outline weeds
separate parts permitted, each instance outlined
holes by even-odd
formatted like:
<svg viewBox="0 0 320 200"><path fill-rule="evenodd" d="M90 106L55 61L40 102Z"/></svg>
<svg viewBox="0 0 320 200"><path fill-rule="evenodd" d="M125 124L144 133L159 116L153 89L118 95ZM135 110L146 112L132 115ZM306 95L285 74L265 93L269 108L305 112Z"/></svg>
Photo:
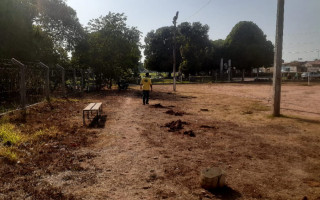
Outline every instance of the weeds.
<svg viewBox="0 0 320 200"><path fill-rule="evenodd" d="M58 129L55 127L51 127L46 129L36 131L35 133L30 136L27 140L36 141L45 136L56 136L58 133Z"/></svg>
<svg viewBox="0 0 320 200"><path fill-rule="evenodd" d="M50 101L53 102L79 102L79 100L78 99L66 98L68 99L60 98L51 98Z"/></svg>
<svg viewBox="0 0 320 200"><path fill-rule="evenodd" d="M21 133L17 128L16 126L10 123L9 122L9 118L5 117L1 117L3 118L0 118L0 157L3 157L12 162L16 162L18 158L17 154L14 151L14 146L18 144L22 141L22 137Z"/></svg>
<svg viewBox="0 0 320 200"><path fill-rule="evenodd" d="M15 153L13 148L7 147L3 147L1 148L0 146L0 157L4 157L5 158L9 161L12 162L16 162L18 159L18 157L16 153Z"/></svg>
<svg viewBox="0 0 320 200"><path fill-rule="evenodd" d="M20 142L22 138L21 135L20 131L16 128L16 126L10 123L6 117L4 117L0 119L0 141L2 145L9 146L14 145Z"/></svg>
<svg viewBox="0 0 320 200"><path fill-rule="evenodd" d="M52 127L41 130L36 131L35 133L26 135L22 135L21 131L13 124L8 121L10 121L8 117L4 117L0 118L0 157L2 157L6 159L11 162L16 162L19 158L16 152L17 152L17 147L20 143L24 142L28 143L29 142L36 142L47 136L55 136L58 134L58 130L56 127Z"/></svg>

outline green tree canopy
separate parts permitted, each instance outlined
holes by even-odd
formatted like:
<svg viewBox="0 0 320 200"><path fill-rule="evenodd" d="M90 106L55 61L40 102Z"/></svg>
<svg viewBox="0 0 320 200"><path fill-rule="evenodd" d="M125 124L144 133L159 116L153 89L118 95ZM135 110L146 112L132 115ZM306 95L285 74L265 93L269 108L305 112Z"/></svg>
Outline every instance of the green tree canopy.
<svg viewBox="0 0 320 200"><path fill-rule="evenodd" d="M59 53L65 54L65 50L60 49L71 50L83 35L83 30L76 16L76 12L66 4L64 0L0 0L0 24L1 28L0 37L0 57L5 58L9 58L13 57L24 60L47 60L51 56L59 59Z"/></svg>
<svg viewBox="0 0 320 200"><path fill-rule="evenodd" d="M30 48L31 40L33 33L33 28L32 24L35 13L32 7L27 3L31 3L31 1L11 0L0 0L0 25L1 29L0 34L0 57L5 58L15 57L23 59L27 58L30 54Z"/></svg>
<svg viewBox="0 0 320 200"><path fill-rule="evenodd" d="M139 49L140 45L140 38L141 32L134 27L128 27L126 23L127 18L123 14L109 12L106 16L91 20L88 25L87 30L87 35L86 39L79 43L73 56L73 61L86 68L90 67L93 71L96 77L97 85L103 86L107 80L111 81L112 79L117 80L122 77L131 75L137 71L141 54Z"/></svg>
<svg viewBox="0 0 320 200"><path fill-rule="evenodd" d="M209 59L208 55L213 51L210 45L210 41L208 36L209 26L207 25L203 25L199 22L190 23L184 22L179 25L178 28L180 33L180 37L181 45L180 50L182 57L182 61L180 65L181 71L187 74L194 74L208 69L210 64L208 59Z"/></svg>
<svg viewBox="0 0 320 200"><path fill-rule="evenodd" d="M173 68L173 35L174 27L172 26L170 27L162 27L154 31L149 32L145 38L145 48L144 53L146 57L145 58L145 63L144 63L146 68L152 70L166 72L172 72ZM181 58L180 53L176 53L177 57L177 63L180 63Z"/></svg>
<svg viewBox="0 0 320 200"><path fill-rule="evenodd" d="M68 50L72 50L75 45L81 40L84 34L83 28L79 22L76 12L73 8L69 7L65 2L67 0L36 0L34 4L36 10L36 14L34 21L38 24L40 24L44 31L46 31L53 39L58 46L66 48Z"/></svg>
<svg viewBox="0 0 320 200"><path fill-rule="evenodd" d="M272 42L267 40L266 36L263 32L255 23L246 21L241 21L235 25L230 33L227 37L225 41L225 45L227 52L228 57L232 59L233 66L235 66L239 69L243 69L246 70L263 66L267 67L273 64L273 46Z"/></svg>
<svg viewBox="0 0 320 200"><path fill-rule="evenodd" d="M209 27L198 22L192 23L185 22L180 24L177 28L177 47L176 51L177 60L177 64L183 72L189 74L189 73L193 74L202 70L207 70L209 67L210 59L212 59L207 56L211 53L212 55L212 49L208 37L208 33ZM154 31L149 32L145 38L145 43L146 43L144 52L146 57L145 62L146 68L157 71L172 72L173 60L173 36L174 26L168 27L162 27Z"/></svg>

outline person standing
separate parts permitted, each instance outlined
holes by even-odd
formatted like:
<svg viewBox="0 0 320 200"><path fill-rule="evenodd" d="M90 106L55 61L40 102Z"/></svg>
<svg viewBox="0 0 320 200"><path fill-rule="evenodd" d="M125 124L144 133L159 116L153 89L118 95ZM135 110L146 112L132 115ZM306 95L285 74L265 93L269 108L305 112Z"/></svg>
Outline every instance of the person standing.
<svg viewBox="0 0 320 200"><path fill-rule="evenodd" d="M149 104L149 92L152 91L152 84L151 80L149 76L149 73L146 73L146 77L142 78L140 84L140 89L144 90L143 91L143 105L148 104Z"/></svg>

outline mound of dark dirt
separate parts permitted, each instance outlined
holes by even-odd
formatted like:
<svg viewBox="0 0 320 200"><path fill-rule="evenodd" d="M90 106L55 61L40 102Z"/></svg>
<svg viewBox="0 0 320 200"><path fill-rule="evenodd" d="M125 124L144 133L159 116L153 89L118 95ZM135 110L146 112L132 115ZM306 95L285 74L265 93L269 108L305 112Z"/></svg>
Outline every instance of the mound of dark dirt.
<svg viewBox="0 0 320 200"><path fill-rule="evenodd" d="M219 128L215 126L201 125L200 128L214 129L218 129Z"/></svg>
<svg viewBox="0 0 320 200"><path fill-rule="evenodd" d="M183 125L189 124L186 122L184 122L179 119L180 120L174 121L173 121L169 123L168 123L164 126L169 128L169 132L173 132L178 131L182 129L183 129Z"/></svg>
<svg viewBox="0 0 320 200"><path fill-rule="evenodd" d="M187 131L186 132L185 130L184 135L189 135L191 137L195 137L196 136L194 132L191 130Z"/></svg>
<svg viewBox="0 0 320 200"><path fill-rule="evenodd" d="M182 112L176 112L171 109L165 112L165 113L170 115L181 116L182 116L186 113Z"/></svg>

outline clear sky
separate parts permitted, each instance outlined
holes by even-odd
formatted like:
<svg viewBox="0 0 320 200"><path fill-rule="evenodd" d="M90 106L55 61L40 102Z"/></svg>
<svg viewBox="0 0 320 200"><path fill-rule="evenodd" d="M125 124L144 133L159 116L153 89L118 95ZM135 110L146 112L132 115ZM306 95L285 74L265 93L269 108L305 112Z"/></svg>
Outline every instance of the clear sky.
<svg viewBox="0 0 320 200"><path fill-rule="evenodd" d="M267 39L274 43L275 39L277 0L67 0L67 4L76 10L79 19L81 24L86 25L92 19L107 15L109 11L120 13L125 13L128 19L127 24L138 28L142 33L142 43L146 34L151 31L164 26L168 26L172 25L172 18L178 10L179 12L178 24L185 21L192 22L199 22L210 26L209 34L210 40L225 39L230 32L234 25L240 21L252 21L258 25L267 36ZM299 59L305 61L319 59L320 41L320 0L285 0L284 40L283 59L287 62Z"/></svg>

